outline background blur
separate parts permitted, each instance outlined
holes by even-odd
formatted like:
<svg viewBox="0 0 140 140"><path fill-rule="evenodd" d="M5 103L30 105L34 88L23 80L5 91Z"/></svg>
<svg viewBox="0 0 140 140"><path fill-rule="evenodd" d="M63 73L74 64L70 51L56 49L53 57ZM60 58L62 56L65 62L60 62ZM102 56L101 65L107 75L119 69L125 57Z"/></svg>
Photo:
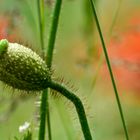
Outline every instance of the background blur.
<svg viewBox="0 0 140 140"><path fill-rule="evenodd" d="M56 77L64 77L65 81L70 81L70 84L66 84L69 88L71 84L77 89L76 94L81 98L85 105L87 115L92 132L93 138L97 140L123 140L125 139L122 125L114 93L102 50L100 40L90 8L90 6L87 0L64 0L61 12L59 28L58 29L53 63L54 75ZM140 0L96 0L96 5L100 22L102 28L114 74L120 97L130 137L131 140L140 140ZM16 0L0 0L0 39L5 38L12 42L16 42L27 45L40 54L39 32L37 6L37 1L33 0L24 0L20 1ZM26 120L31 123L30 128L33 134L33 140L37 139L38 131L38 124L37 115L39 111L35 104L40 95L25 95L6 87L0 82L0 140L14 140L14 137L22 138L23 133L18 132L19 126L23 125ZM56 98L50 97L50 108L53 140L81 140L83 136L81 132L79 122L74 108L63 98ZM46 22L45 29L45 45L47 46L48 42L48 38L52 16L52 12L54 4L54 0L45 0L45 18Z"/></svg>

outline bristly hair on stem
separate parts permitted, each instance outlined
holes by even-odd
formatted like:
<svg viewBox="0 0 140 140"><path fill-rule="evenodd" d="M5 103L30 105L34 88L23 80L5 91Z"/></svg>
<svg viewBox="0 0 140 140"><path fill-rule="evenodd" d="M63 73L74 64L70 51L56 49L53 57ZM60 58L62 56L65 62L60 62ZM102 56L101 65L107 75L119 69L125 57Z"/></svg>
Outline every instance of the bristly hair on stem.
<svg viewBox="0 0 140 140"><path fill-rule="evenodd" d="M49 88L53 89L57 91L62 95L64 96L74 104L78 115L81 126L85 139L86 140L92 140L92 139L91 135L86 116L85 112L84 107L81 101L77 96L60 84L59 84L54 81L52 81L51 76L49 72L46 64L41 57L34 52L30 49L26 47L16 43L10 43L5 39L4 39L0 41L0 62L1 60L0 67L0 74L1 79L0 80L6 84L7 84L15 89L30 91L41 91L46 89ZM45 138L45 118L47 106L46 105L46 100L48 96L43 96L46 95L45 92L42 95L43 102L41 104L41 109L40 113L41 117L39 135L39 140L41 140ZM28 75L27 73L28 70Z"/></svg>
<svg viewBox="0 0 140 140"><path fill-rule="evenodd" d="M55 90L71 101L74 105L76 109L78 115L82 130L85 140L92 140L92 138L90 130L86 116L85 110L83 105L79 97L74 94L61 85L53 81L51 81L48 86L49 87L54 90Z"/></svg>
<svg viewBox="0 0 140 140"><path fill-rule="evenodd" d="M119 97L118 91L116 85L114 77L111 66L108 54L106 47L106 46L102 32L100 24L98 18L94 2L91 0L90 1L91 5L94 17L95 17L95 20L99 34L101 40L102 46L106 60L106 61L110 75L111 79L115 94L119 110L123 126L126 139L127 140L129 140L128 132L127 129L124 117L122 108L121 103Z"/></svg>

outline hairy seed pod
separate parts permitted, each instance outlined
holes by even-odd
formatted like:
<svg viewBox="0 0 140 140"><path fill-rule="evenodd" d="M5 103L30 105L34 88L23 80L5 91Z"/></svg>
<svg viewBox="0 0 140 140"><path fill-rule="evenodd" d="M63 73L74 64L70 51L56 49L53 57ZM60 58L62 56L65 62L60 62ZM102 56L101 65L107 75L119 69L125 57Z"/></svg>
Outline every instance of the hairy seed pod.
<svg viewBox="0 0 140 140"><path fill-rule="evenodd" d="M40 56L38 55L30 49L25 47L22 45L15 43L10 43L5 39L4 39L0 41L0 80L2 81L8 85L13 87L14 88L27 91L38 91L47 88L47 83L49 82L50 78L50 73L48 70L47 66Z"/></svg>

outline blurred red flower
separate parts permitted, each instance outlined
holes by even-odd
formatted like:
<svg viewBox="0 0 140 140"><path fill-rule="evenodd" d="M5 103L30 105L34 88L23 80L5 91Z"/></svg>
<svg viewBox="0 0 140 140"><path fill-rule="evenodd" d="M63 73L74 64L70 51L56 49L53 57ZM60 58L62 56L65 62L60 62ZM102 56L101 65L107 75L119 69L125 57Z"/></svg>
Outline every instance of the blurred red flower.
<svg viewBox="0 0 140 140"><path fill-rule="evenodd" d="M0 15L0 39L6 38L7 39L10 41L15 41L16 38L17 40L18 34L17 29L15 25L13 16L9 16L8 14L3 14L5 15Z"/></svg>
<svg viewBox="0 0 140 140"><path fill-rule="evenodd" d="M108 51L114 74L117 82L119 85L119 87L121 87L126 90L130 90L139 93L140 91L140 18L136 17L129 22L130 23L126 30L118 35L117 36L117 37L112 38L108 48Z"/></svg>

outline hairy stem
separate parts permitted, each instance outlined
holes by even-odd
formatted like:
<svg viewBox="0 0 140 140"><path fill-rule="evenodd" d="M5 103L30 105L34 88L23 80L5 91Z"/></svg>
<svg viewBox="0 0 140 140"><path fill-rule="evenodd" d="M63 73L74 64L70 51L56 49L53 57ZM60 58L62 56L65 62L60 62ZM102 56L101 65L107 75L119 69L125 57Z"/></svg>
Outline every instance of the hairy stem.
<svg viewBox="0 0 140 140"><path fill-rule="evenodd" d="M126 125L124 117L122 108L121 103L120 101L118 92L115 81L112 70L110 62L107 51L104 39L101 28L99 22L97 14L95 7L95 5L92 0L90 0L92 8L96 23L100 37L102 45L102 46L106 60L107 64L111 79L115 94L119 110L123 126L125 134L127 140L129 140L129 138Z"/></svg>
<svg viewBox="0 0 140 140"><path fill-rule="evenodd" d="M92 140L92 138L89 127L88 122L86 117L86 113L85 112L84 107L80 99L74 94L61 85L55 82L51 81L49 85L47 86L50 87L52 89L53 89L59 92L68 99L75 105L76 110L78 114L79 119L83 133L85 140Z"/></svg>

